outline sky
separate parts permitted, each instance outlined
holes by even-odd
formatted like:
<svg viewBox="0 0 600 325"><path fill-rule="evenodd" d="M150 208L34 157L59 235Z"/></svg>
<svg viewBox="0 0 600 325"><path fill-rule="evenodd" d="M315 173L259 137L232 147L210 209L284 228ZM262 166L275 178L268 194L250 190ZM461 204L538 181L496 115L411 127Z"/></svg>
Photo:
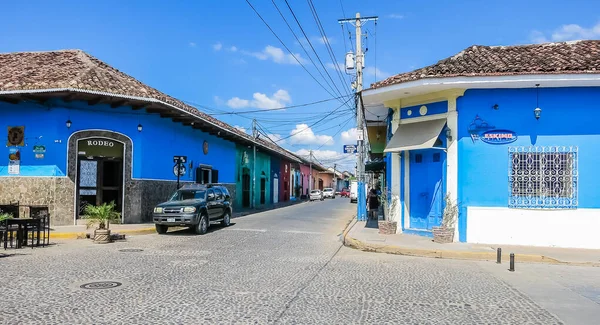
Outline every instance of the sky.
<svg viewBox="0 0 600 325"><path fill-rule="evenodd" d="M247 132L251 132L252 119L256 119L259 131L283 147L307 158L311 149L317 161L325 165L353 171L356 157L342 153L343 145L356 143L356 124L350 85L353 76L335 68L343 65L345 54L355 47L354 26L348 25L343 29L337 19L354 17L358 11L363 16L378 16L377 24L368 21L363 30L363 49L368 48L366 53L364 87L390 76L433 64L472 45L512 45L583 39L600 39L600 1L589 0L549 1L477 1L473 0L401 1L312 0L320 26L315 20L308 0L248 0L269 27L262 21L246 0L194 1L94 1L65 0L51 1L32 0L5 2L0 21L0 52L43 51L66 49L80 49L145 83Z"/></svg>

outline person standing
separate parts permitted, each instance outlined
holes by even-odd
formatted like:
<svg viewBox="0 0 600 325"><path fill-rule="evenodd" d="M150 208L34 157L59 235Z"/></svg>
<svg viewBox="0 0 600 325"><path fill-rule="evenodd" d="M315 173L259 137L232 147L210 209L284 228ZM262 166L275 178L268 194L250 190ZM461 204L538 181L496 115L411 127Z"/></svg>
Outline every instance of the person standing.
<svg viewBox="0 0 600 325"><path fill-rule="evenodd" d="M367 203L369 210L369 218L375 219L376 221L378 217L379 199L376 189L372 188L369 193L369 195L367 199Z"/></svg>

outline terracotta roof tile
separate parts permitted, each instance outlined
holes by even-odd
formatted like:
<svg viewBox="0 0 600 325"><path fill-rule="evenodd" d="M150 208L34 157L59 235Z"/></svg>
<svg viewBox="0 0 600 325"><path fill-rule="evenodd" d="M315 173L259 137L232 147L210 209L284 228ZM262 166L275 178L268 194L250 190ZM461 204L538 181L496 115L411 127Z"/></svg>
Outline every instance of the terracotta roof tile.
<svg viewBox="0 0 600 325"><path fill-rule="evenodd" d="M218 126L240 138L252 141L252 136L238 130L232 126L200 111L194 107L144 84L136 79L114 68L92 56L80 50L58 50L60 51L5 53L0 54L0 91L19 91L67 88L86 91L104 92L109 94L130 96L157 100L188 112L198 118ZM260 143L265 147L283 156L291 158L284 149L273 144Z"/></svg>
<svg viewBox="0 0 600 325"><path fill-rule="evenodd" d="M440 61L435 64L409 72L396 75L375 83L371 84L371 88L378 88L428 78L439 78L465 76L493 76L539 74L561 74L600 73L600 40L586 40L580 41L511 46L472 46L453 56Z"/></svg>

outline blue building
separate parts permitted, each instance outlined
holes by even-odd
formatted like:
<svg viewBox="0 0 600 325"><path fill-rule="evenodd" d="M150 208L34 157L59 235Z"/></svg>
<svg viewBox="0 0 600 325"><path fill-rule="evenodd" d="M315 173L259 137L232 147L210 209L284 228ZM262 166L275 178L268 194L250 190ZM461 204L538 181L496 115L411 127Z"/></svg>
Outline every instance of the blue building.
<svg viewBox="0 0 600 325"><path fill-rule="evenodd" d="M0 204L19 202L24 213L28 206L41 205L48 207L53 225L76 224L85 205L114 201L122 214L123 222L131 223L149 220L154 205L167 199L177 187L178 172L180 182L218 183L228 187L235 203L237 158L236 145L246 147L256 145L261 154L282 155L283 149L255 140L250 136L109 66L86 53L76 50L0 54L0 127L7 131L5 160L0 162ZM186 160L180 170L174 161L174 156L185 156Z"/></svg>
<svg viewBox="0 0 600 325"><path fill-rule="evenodd" d="M454 240L463 242L589 248L600 248L600 238L594 232L600 225L600 191L596 185L600 177L597 167L600 163L600 125L593 122L600 117L600 111L595 109L600 98L600 41L577 41L571 42L516 46L472 46L454 56L427 67L394 76L374 84L363 93L364 104L369 106L366 120L376 119L373 115L386 116L391 108L385 149L388 190L399 207L391 217L398 222L398 232L431 235L431 229L441 224L446 198L459 206L457 218L451 223L455 230Z"/></svg>

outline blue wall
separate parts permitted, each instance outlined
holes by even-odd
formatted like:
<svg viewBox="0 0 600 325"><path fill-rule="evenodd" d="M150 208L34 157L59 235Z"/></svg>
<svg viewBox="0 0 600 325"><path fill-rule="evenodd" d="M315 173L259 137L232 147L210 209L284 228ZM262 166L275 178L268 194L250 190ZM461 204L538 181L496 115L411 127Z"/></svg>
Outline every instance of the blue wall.
<svg viewBox="0 0 600 325"><path fill-rule="evenodd" d="M42 170L38 169L30 176L51 176L49 171L56 169L64 175L66 171L68 137L75 132L88 129L98 129L109 130L124 134L133 140L133 177L146 179L177 180L173 173L173 155L188 155L188 165L192 160L195 168L199 163L212 166L219 171L219 183L235 183L234 173L236 152L234 143L210 135L164 118L141 111L133 111L128 107L111 108L107 105L88 106L85 102L64 103L56 100L50 105L42 105L31 103L25 103L16 105L0 102L0 130L6 130L8 126L25 126L26 147L21 147L21 171L33 169L27 166L51 166ZM32 150L36 143L46 146L45 159L36 159ZM7 176L8 148L5 147L5 158L0 161L0 176ZM209 143L209 151L206 156L203 152L202 145L205 140ZM188 173L181 179L192 180L195 172L188 169ZM68 118L73 122L70 129L66 128L65 123ZM137 132L137 124L143 124L143 132Z"/></svg>
<svg viewBox="0 0 600 325"><path fill-rule="evenodd" d="M443 101L441 102L436 102L423 105L419 105L408 107L401 108L400 113L401 119L405 119L432 115L444 113L448 111L448 101ZM420 108L426 105L427 111L425 115L420 115ZM409 111L411 111L411 115L407 115Z"/></svg>
<svg viewBox="0 0 600 325"><path fill-rule="evenodd" d="M457 102L459 121L458 125L459 143L459 201L463 207L470 206L507 207L509 198L508 179L509 158L508 146L579 146L578 159L579 182L578 186L579 208L600 208L600 192L598 188L600 157L600 125L595 121L600 120L600 112L598 108L600 97L600 88L557 88L539 89L539 106L542 110L541 118L536 121L533 111L536 106L536 89L518 89L468 90ZM480 140L473 142L468 131L469 126L477 115L497 129L503 129L517 132L518 139L514 143L498 145L486 143ZM499 105L498 111L491 108L495 104Z"/></svg>

